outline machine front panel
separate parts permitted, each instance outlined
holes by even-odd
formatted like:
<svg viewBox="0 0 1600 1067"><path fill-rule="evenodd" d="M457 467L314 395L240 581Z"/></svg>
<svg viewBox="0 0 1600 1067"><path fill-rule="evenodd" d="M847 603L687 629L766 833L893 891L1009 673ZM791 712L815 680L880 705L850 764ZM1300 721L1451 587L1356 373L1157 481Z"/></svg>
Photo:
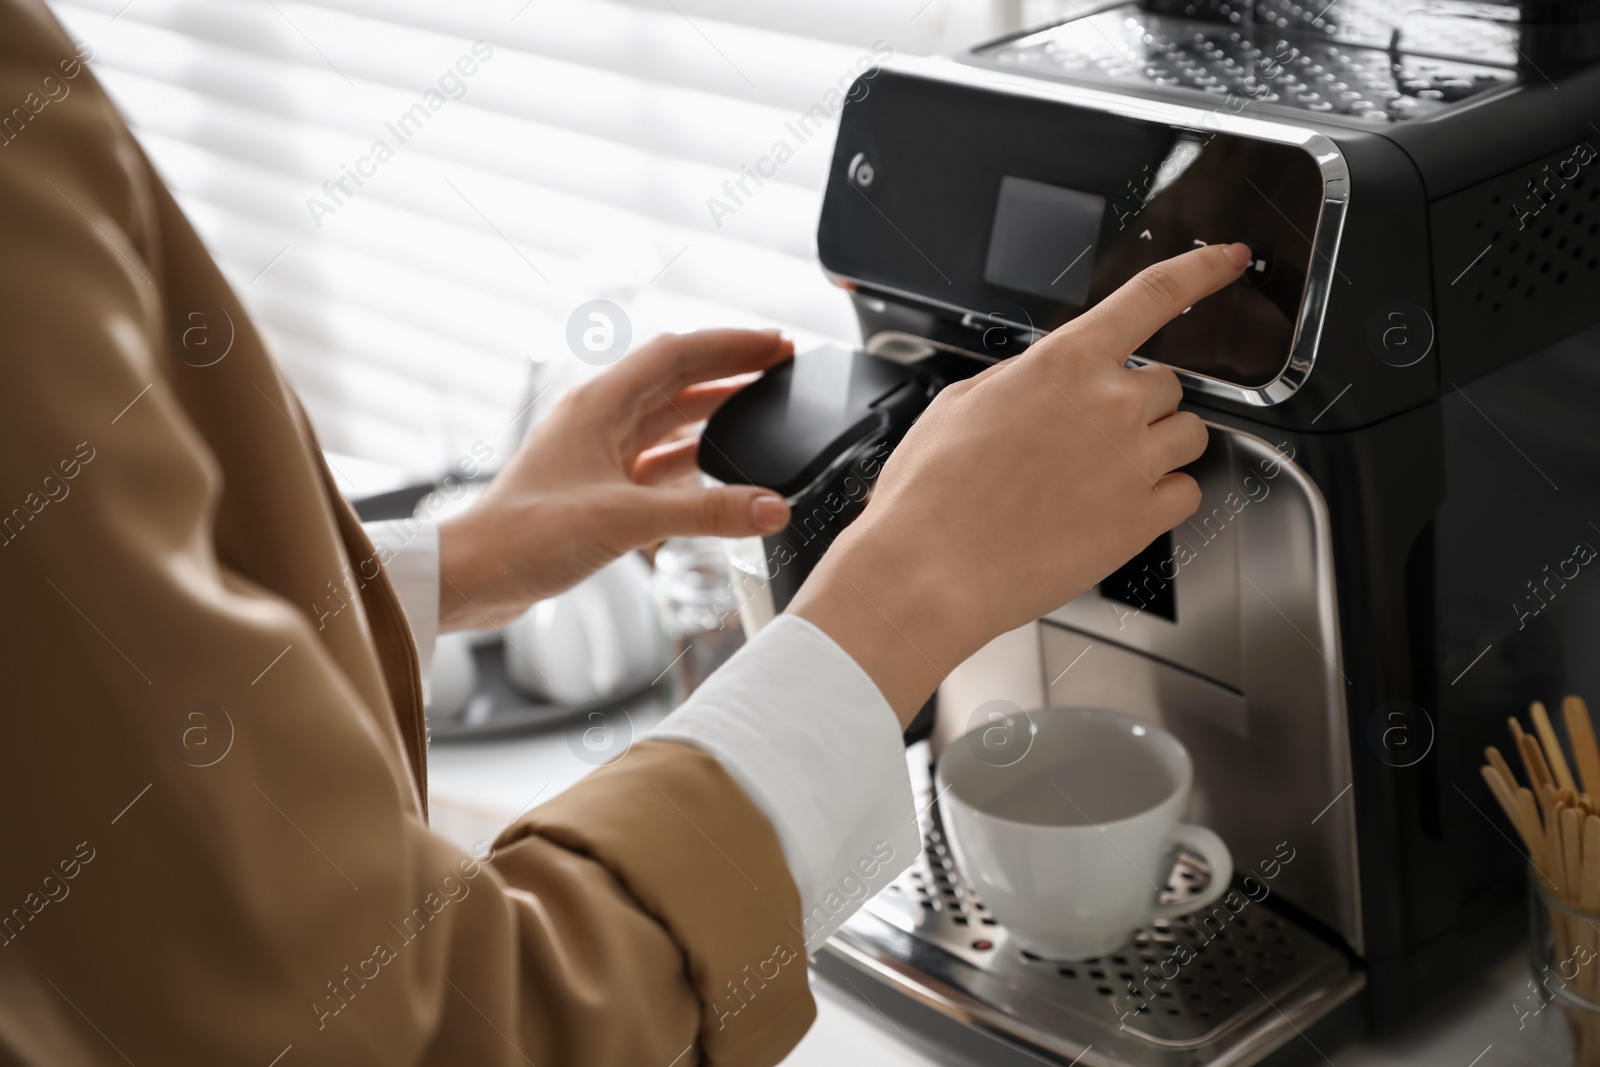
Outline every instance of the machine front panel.
<svg viewBox="0 0 1600 1067"><path fill-rule="evenodd" d="M883 69L844 111L819 229L819 254L827 270L860 286L919 299L959 313L1047 332L1084 313L1146 266L1206 243L1247 241L1257 254L1242 280L1173 321L1139 349L1140 356L1243 387L1255 389L1276 380L1289 362L1315 256L1310 241L1319 223L1325 195L1323 173L1313 155L1297 145L1122 115Z"/></svg>

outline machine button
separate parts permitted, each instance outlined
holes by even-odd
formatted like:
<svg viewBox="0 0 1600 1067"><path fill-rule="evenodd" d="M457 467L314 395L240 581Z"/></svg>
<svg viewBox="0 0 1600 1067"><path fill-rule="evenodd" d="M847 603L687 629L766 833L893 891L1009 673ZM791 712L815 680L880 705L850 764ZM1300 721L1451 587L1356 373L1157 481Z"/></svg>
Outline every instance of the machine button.
<svg viewBox="0 0 1600 1067"><path fill-rule="evenodd" d="M846 174L847 178L858 188L864 191L871 189L877 179L877 171L875 165L867 156L865 152L857 152L848 163Z"/></svg>
<svg viewBox="0 0 1600 1067"><path fill-rule="evenodd" d="M1270 248L1265 242L1253 241L1248 242L1252 257L1240 280L1242 284L1255 289L1263 285L1272 277L1275 261Z"/></svg>

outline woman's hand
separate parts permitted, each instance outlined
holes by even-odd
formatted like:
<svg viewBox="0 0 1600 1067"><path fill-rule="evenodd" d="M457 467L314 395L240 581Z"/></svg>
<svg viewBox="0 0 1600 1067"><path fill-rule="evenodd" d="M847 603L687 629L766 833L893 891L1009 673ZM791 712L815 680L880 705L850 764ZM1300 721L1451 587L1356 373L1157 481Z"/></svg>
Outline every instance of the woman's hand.
<svg viewBox="0 0 1600 1067"><path fill-rule="evenodd" d="M1247 245L1199 248L1144 271L1090 311L1038 342L1025 353L944 390L891 456L864 514L841 534L789 607L827 632L871 675L905 724L948 671L996 636L1050 612L1073 599L1194 512L1201 498L1196 481L1175 469L1200 458L1208 435L1197 415L1176 411L1183 392L1174 373L1163 367L1126 368L1126 358L1168 320L1238 278L1249 257Z"/></svg>
<svg viewBox="0 0 1600 1067"><path fill-rule="evenodd" d="M776 493L745 485L710 489L698 485L695 452L698 439L681 431L709 416L722 401L745 383L725 380L766 369L792 356L793 346L775 331L713 330L656 338L563 398L469 510L440 524L441 631L498 625L519 615L535 601L562 592L626 552L677 535L711 535L733 537L773 533L787 525L789 507Z"/></svg>

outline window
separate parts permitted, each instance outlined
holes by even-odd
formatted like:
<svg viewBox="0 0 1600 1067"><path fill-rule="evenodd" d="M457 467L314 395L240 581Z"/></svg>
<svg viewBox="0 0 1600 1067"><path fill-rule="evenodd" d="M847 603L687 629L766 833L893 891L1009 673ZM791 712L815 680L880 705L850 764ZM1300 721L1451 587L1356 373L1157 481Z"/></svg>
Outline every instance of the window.
<svg viewBox="0 0 1600 1067"><path fill-rule="evenodd" d="M1010 18L1003 0L663 0L637 3L571 0L75 0L54 5L71 34L93 48L92 65L268 338L329 450L354 459L340 470L374 470L374 480L434 475L483 440L503 459L532 396L543 406L588 367L567 348L567 320L584 301L604 297L624 308L635 338L710 325L784 326L802 342L857 335L847 299L820 276L813 233L835 122L818 131L799 120L874 54L949 51L998 33ZM794 153L759 185L732 186L782 140Z"/></svg>

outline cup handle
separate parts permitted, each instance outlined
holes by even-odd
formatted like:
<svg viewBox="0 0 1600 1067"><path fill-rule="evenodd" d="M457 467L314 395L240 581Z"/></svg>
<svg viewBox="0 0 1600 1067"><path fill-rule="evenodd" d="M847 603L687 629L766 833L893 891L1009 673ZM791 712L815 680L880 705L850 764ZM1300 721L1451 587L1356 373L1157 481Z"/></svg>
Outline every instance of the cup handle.
<svg viewBox="0 0 1600 1067"><path fill-rule="evenodd" d="M1209 865L1211 872L1210 884L1200 896L1158 905L1153 917L1164 919L1173 918L1205 908L1220 899L1229 889L1233 872L1233 863L1230 850L1218 835L1208 828L1192 824L1179 824L1173 832L1174 843L1200 855Z"/></svg>

